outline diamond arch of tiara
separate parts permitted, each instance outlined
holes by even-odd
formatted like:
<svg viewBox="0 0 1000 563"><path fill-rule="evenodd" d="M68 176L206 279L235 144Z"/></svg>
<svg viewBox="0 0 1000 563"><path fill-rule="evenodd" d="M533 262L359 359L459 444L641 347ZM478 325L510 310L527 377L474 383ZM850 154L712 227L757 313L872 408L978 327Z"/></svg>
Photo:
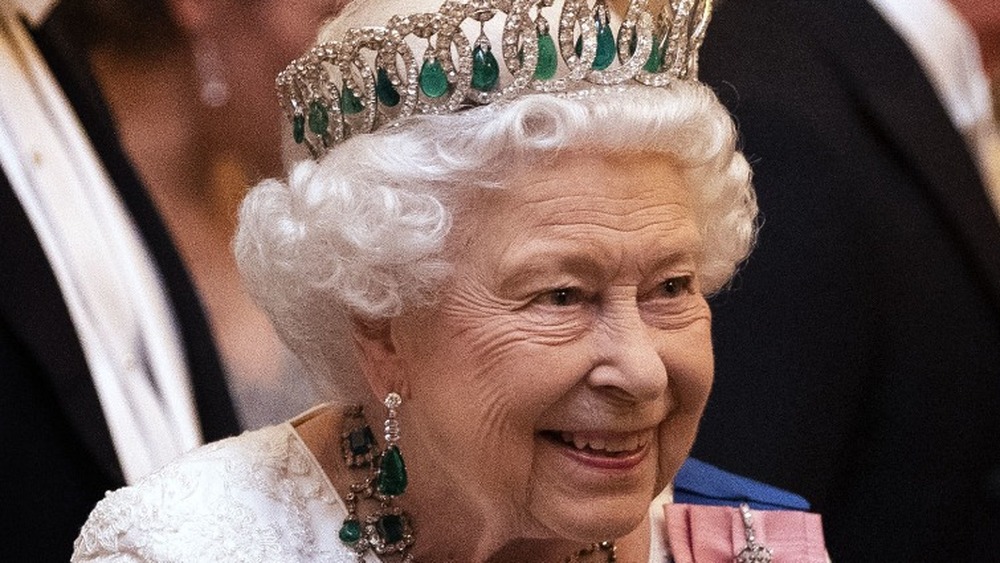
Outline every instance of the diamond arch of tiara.
<svg viewBox="0 0 1000 563"><path fill-rule="evenodd" d="M665 0L656 14L650 11L650 0L630 0L617 33L601 27L610 25L605 0L566 0L559 11L554 40L557 70L546 78L536 76L542 35L550 33L545 11L554 11L551 0L446 0L437 12L394 16L383 26L350 28L341 39L320 44L288 65L276 81L280 104L292 124L294 141L306 144L315 159L353 135L372 132L415 114L440 114L505 101L538 92L571 93L593 87L635 83L653 87L666 87L674 81L697 79L697 57L711 14L713 0ZM505 70L486 91L474 87L473 74L492 48L482 30L479 38L471 42L462 25L473 21L481 27L495 18L502 18L501 58ZM429 96L420 86L428 65L447 79L447 86L439 96ZM614 49L614 60L604 69L594 65L601 49ZM419 58L414 43L427 45Z"/></svg>

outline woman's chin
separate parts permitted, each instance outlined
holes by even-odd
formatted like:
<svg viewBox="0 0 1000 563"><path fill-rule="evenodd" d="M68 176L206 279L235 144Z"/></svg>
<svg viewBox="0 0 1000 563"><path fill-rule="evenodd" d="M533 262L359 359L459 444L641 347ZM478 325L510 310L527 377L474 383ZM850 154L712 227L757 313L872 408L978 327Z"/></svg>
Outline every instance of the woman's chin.
<svg viewBox="0 0 1000 563"><path fill-rule="evenodd" d="M574 446L573 442L543 433L536 436L536 454L532 501L534 516L547 527L563 537L583 542L590 542L620 537L632 531L641 523L648 512L649 504L654 496L658 470L656 441L639 439L628 447L612 451Z"/></svg>
<svg viewBox="0 0 1000 563"><path fill-rule="evenodd" d="M553 502L535 511L537 517L555 536L585 544L624 537L635 530L644 520L648 512L649 500L643 501L620 498L615 500L581 502L568 499L558 502Z"/></svg>
<svg viewBox="0 0 1000 563"><path fill-rule="evenodd" d="M568 492L575 491L578 496L610 496L646 491L652 488L658 471L658 445L655 440L654 428L626 433L595 432L541 431L535 434L535 473L539 478L551 477Z"/></svg>

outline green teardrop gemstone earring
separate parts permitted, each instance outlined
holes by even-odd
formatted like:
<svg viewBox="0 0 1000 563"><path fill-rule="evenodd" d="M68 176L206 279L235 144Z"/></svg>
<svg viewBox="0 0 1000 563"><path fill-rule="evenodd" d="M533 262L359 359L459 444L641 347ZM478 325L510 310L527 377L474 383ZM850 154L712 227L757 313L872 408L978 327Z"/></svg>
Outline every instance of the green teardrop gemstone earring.
<svg viewBox="0 0 1000 563"><path fill-rule="evenodd" d="M399 496L405 492L407 485L407 476L404 461L397 444L399 437L399 426L396 409L401 405L402 399L396 392L390 392L384 400L384 404L389 411L385 423L385 432L386 448L381 457L379 464L379 469L377 481L377 488L379 493L386 496Z"/></svg>
<svg viewBox="0 0 1000 563"><path fill-rule="evenodd" d="M415 540L410 516L394 503L396 498L405 492L407 484L406 468L398 447L399 431L396 409L403 401L397 393L389 393L384 402L389 412L385 424L386 449L380 452L374 435L364 418L362 407L358 405L345 408L339 444L347 468L363 470L367 475L359 482L352 483L343 499L347 514L340 527L338 536L342 543L356 553L360 562L370 550L381 556L398 554L402 562L413 561L408 553Z"/></svg>

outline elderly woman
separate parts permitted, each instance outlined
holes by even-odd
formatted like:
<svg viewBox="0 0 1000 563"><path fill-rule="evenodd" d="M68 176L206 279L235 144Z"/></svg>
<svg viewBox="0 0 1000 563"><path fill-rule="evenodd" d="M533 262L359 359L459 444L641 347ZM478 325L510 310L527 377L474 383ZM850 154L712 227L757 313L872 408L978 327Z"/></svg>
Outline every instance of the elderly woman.
<svg viewBox="0 0 1000 563"><path fill-rule="evenodd" d="M278 82L295 138L317 156L296 164L287 181L267 180L252 190L242 208L236 251L244 276L285 340L317 377L333 384L337 406L320 406L291 421L196 450L137 485L110 494L95 510L77 542L75 560L213 561L664 561L668 547L662 518L673 478L688 455L711 384L713 367L707 294L721 289L752 246L756 210L747 161L735 149L733 123L710 90L694 80L696 50L707 22L708 5L686 0L669 3L655 25L644 1L633 1L620 28L611 23L605 3L525 1L450 2L428 14L404 17L414 2L388 2L398 14L383 28L353 28L374 4L358 0L322 33L319 46L291 65ZM503 69L494 52L496 26L503 26ZM353 342L353 368L345 369L344 342ZM746 547L761 550L748 523Z"/></svg>

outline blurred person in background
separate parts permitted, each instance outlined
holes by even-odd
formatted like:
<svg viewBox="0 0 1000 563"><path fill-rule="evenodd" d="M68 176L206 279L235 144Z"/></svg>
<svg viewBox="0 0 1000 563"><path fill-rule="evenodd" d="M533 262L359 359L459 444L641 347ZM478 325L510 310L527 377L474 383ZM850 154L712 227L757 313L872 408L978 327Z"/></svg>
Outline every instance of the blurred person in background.
<svg viewBox="0 0 1000 563"><path fill-rule="evenodd" d="M701 59L702 79L713 85L738 122L747 156L753 164L763 223L757 250L729 291L713 301L717 379L693 455L805 495L822 514L833 561L984 561L1000 552L1000 360L1000 228L988 147L996 133L974 36L952 8L941 1L731 1L718 7Z"/></svg>
<svg viewBox="0 0 1000 563"><path fill-rule="evenodd" d="M66 0L77 20L81 43L86 44L94 70L122 135L123 144L164 217L204 302L242 423L250 429L283 420L316 402L319 392L302 375L302 367L281 343L261 310L250 300L239 278L230 248L235 224L237 204L253 182L282 173L280 118L274 107L274 75L313 39L310 31L339 10L343 0Z"/></svg>
<svg viewBox="0 0 1000 563"><path fill-rule="evenodd" d="M951 0L951 4L955 7L974 32L979 43L984 71L992 89L994 123L1000 116L1000 3L993 0ZM987 145L987 149L983 152L994 180L994 199L1000 199L997 178L1000 178L1000 144L994 136L994 142Z"/></svg>
<svg viewBox="0 0 1000 563"><path fill-rule="evenodd" d="M1 561L67 561L73 541L90 510L106 491L132 482L196 445L237 433L239 428L213 341L196 293L156 211L122 149L102 98L68 29L76 24L63 4L40 1L0 2L0 340L0 441L6 453L0 471L0 527L4 534L0 552Z"/></svg>
<svg viewBox="0 0 1000 563"><path fill-rule="evenodd" d="M1000 77L1000 4L992 0L950 0L951 4L957 9L975 32L980 45L984 68L995 83Z"/></svg>

